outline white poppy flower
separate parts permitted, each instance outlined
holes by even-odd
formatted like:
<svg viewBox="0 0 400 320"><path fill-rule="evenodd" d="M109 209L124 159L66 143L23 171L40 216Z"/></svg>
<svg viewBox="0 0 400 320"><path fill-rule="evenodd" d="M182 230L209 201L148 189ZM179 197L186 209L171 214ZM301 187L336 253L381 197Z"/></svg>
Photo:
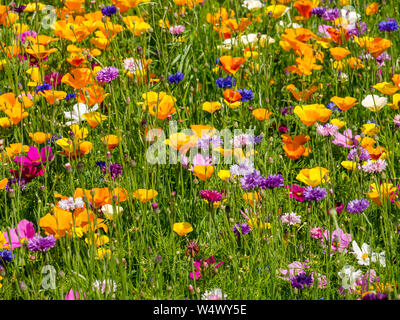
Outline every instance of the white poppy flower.
<svg viewBox="0 0 400 320"><path fill-rule="evenodd" d="M101 210L105 217L110 220L113 220L113 218L119 215L123 212L123 208L119 206L115 206L115 211L113 207L113 206L109 204L106 204L101 207Z"/></svg>
<svg viewBox="0 0 400 320"><path fill-rule="evenodd" d="M365 243L361 246L361 250L360 248L356 242L356 241L353 240L352 242L352 246L355 254L358 260L358 264L361 265L367 265L367 267L370 263L370 261L371 251L369 245Z"/></svg>
<svg viewBox="0 0 400 320"><path fill-rule="evenodd" d="M387 104L388 100L386 97L381 97L377 95L367 95L361 103L363 106L374 112L376 112L380 110Z"/></svg>
<svg viewBox="0 0 400 320"><path fill-rule="evenodd" d="M78 123L85 120L82 117L83 114L89 113L95 111L100 107L96 103L93 107L89 108L86 104L82 103L78 103L73 106L73 110L71 111L64 112L65 118L71 121L66 121L66 125L70 125Z"/></svg>
<svg viewBox="0 0 400 320"><path fill-rule="evenodd" d="M341 12L341 17L347 20L348 22L348 24L354 24L358 21L360 20L361 15L356 12L357 11L351 10L341 9L340 14Z"/></svg>
<svg viewBox="0 0 400 320"><path fill-rule="evenodd" d="M256 10L262 8L264 6L262 2L258 0L244 0L242 6L245 7L250 10Z"/></svg>

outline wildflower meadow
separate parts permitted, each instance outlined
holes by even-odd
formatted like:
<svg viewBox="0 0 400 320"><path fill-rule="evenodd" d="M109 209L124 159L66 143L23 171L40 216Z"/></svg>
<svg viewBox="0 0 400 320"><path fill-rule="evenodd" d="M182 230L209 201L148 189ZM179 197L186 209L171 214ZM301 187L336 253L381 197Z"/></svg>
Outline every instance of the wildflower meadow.
<svg viewBox="0 0 400 320"><path fill-rule="evenodd" d="M0 300L400 300L400 261L400 108L400 3L396 0L81 0L0 1Z"/></svg>

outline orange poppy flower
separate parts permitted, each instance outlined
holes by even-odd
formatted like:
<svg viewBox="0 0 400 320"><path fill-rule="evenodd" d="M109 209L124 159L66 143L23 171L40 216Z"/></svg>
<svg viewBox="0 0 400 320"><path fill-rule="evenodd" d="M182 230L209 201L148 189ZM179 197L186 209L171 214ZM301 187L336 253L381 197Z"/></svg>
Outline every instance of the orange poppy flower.
<svg viewBox="0 0 400 320"><path fill-rule="evenodd" d="M311 105L295 106L294 112L306 126L310 126L314 124L315 122L319 121L324 123L328 121L330 116L331 116L332 111L324 106L325 105L315 104Z"/></svg>
<svg viewBox="0 0 400 320"><path fill-rule="evenodd" d="M67 232L71 230L72 222L72 213L68 211L56 207L53 208L54 213L53 215L49 213L40 219L39 226L45 231L46 235L53 235L57 239L65 236Z"/></svg>
<svg viewBox="0 0 400 320"><path fill-rule="evenodd" d="M318 88L317 86L313 86L309 89L306 89L302 91L298 91L298 89L292 83L285 87L291 92L294 98L298 101L307 101L312 96L314 92L318 90Z"/></svg>
<svg viewBox="0 0 400 320"><path fill-rule="evenodd" d="M71 70L70 73L65 74L61 80L61 82L66 84L74 88L75 89L81 89L85 87L90 84L94 84L95 82L90 69L88 68L77 68Z"/></svg>
<svg viewBox="0 0 400 320"><path fill-rule="evenodd" d="M392 43L390 40L383 38L378 37L372 38L367 37L363 37L361 38L356 38L355 40L360 46L361 47L366 49L368 53L369 53L375 58L376 58L380 55L387 49L391 47Z"/></svg>
<svg viewBox="0 0 400 320"><path fill-rule="evenodd" d="M223 56L219 58L219 62L218 66L230 74L235 75L235 74L243 63L245 62L245 59L241 57Z"/></svg>
<svg viewBox="0 0 400 320"><path fill-rule="evenodd" d="M107 116L99 113L100 112L90 112L82 115L82 119L83 118L87 121L91 128L95 128L102 122L106 119L107 119Z"/></svg>
<svg viewBox="0 0 400 320"><path fill-rule="evenodd" d="M95 85L91 85L93 86L86 87L80 90L80 93L78 97L77 96L77 101L92 106L96 104L100 105L107 96L109 96L109 93L105 93L103 88L101 86Z"/></svg>
<svg viewBox="0 0 400 320"><path fill-rule="evenodd" d="M258 192L251 192L249 193L244 193L243 196L244 201L251 205L254 205L261 200L261 194Z"/></svg>
<svg viewBox="0 0 400 320"><path fill-rule="evenodd" d="M114 135L108 135L106 136L101 138L101 141L106 144L107 144L107 148L111 151L117 147L119 143L122 139L122 137L118 138L118 136Z"/></svg>
<svg viewBox="0 0 400 320"><path fill-rule="evenodd" d="M306 0L299 0L294 3L294 6L300 14L304 19L307 19L311 17L311 10L317 6L314 2Z"/></svg>
<svg viewBox="0 0 400 320"><path fill-rule="evenodd" d="M377 12L379 8L379 4L375 2L372 3L366 7L365 11L366 13L366 15L373 15Z"/></svg>
<svg viewBox="0 0 400 320"><path fill-rule="evenodd" d="M214 171L214 167L210 165L196 165L195 167L194 165L193 171L194 175L201 179L201 180L205 181L211 178L212 175Z"/></svg>
<svg viewBox="0 0 400 320"><path fill-rule="evenodd" d="M240 101L242 98L241 94L239 92L232 89L226 89L223 93L223 95L226 101L230 103L234 103Z"/></svg>
<svg viewBox="0 0 400 320"><path fill-rule="evenodd" d="M54 105L56 101L63 100L67 95L67 93L63 91L48 90L44 90L44 91L39 92L40 95L45 97L46 100L50 105Z"/></svg>
<svg viewBox="0 0 400 320"><path fill-rule="evenodd" d="M310 147L304 147L304 144L311 140L309 136L305 135L300 135L296 136L293 138L286 134L281 136L282 137L282 141L285 145L283 147L283 151L284 149L286 155L292 160L296 160L302 156L308 156L310 151Z"/></svg>
<svg viewBox="0 0 400 320"><path fill-rule="evenodd" d="M32 45L30 48L26 49L26 52L33 57L40 61L41 61L49 56L50 54L59 51L55 48L49 49L44 48L46 47L42 45Z"/></svg>
<svg viewBox="0 0 400 320"><path fill-rule="evenodd" d="M133 193L133 197L137 199L141 202L143 203L147 202L151 200L158 195L158 192L156 190L152 189L138 189Z"/></svg>
<svg viewBox="0 0 400 320"><path fill-rule="evenodd" d="M4 180L3 178L0 182L0 190L6 189L5 188L8 183L8 179L6 177Z"/></svg>
<svg viewBox="0 0 400 320"><path fill-rule="evenodd" d="M344 48L340 47L337 47L329 49L332 56L338 61L342 60L344 58L350 54L351 52L348 50Z"/></svg>
<svg viewBox="0 0 400 320"><path fill-rule="evenodd" d="M350 97L341 98L336 96L335 95L332 99L331 97L331 101L337 105L340 110L345 111L349 110L352 107L358 104L357 99Z"/></svg>
<svg viewBox="0 0 400 320"><path fill-rule="evenodd" d="M35 133L29 133L29 137L36 143L38 144L42 144L46 142L50 139L52 138L52 136L51 134L47 134L43 132L37 132Z"/></svg>
<svg viewBox="0 0 400 320"><path fill-rule="evenodd" d="M268 112L268 110L263 108L259 108L252 111L252 114L257 120L262 121L268 120L269 118L272 114L271 112Z"/></svg>
<svg viewBox="0 0 400 320"><path fill-rule="evenodd" d="M221 103L219 102L204 102L202 106L202 110L203 110L212 114L217 111L221 109Z"/></svg>

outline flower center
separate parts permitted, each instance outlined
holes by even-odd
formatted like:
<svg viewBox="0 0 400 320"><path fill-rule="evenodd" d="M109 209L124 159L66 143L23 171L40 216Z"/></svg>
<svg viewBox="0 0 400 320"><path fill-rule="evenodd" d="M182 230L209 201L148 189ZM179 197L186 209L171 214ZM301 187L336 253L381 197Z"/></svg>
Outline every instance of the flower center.
<svg viewBox="0 0 400 320"><path fill-rule="evenodd" d="M362 254L361 258L364 260L366 260L368 258L368 254L367 253L363 253L365 254Z"/></svg>

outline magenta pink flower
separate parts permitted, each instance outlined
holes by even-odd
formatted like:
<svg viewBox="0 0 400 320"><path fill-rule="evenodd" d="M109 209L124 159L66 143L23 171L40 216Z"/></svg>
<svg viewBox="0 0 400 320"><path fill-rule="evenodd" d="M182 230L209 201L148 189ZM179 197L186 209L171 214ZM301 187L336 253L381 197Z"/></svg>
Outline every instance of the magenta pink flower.
<svg viewBox="0 0 400 320"><path fill-rule="evenodd" d="M169 31L171 34L178 35L184 32L185 31L185 27L182 25L178 25L174 26L171 26L169 29Z"/></svg>
<svg viewBox="0 0 400 320"><path fill-rule="evenodd" d="M208 271L212 271L218 269L222 264L223 266L224 262L221 262L215 265L215 259L212 255L210 258L203 260L197 260L194 262L194 266L196 270L194 272L190 272L190 277L193 281L193 279L197 280L202 277L204 273Z"/></svg>
<svg viewBox="0 0 400 320"><path fill-rule="evenodd" d="M3 234L7 242L12 248L13 249L21 247L23 244L20 242L24 240L22 239L28 239L26 240L32 239L35 235L35 231L33 223L25 219L22 219L17 225L17 227L9 230L9 234L7 231ZM10 244L10 240L11 238L11 242Z"/></svg>
<svg viewBox="0 0 400 320"><path fill-rule="evenodd" d="M78 291L74 291L72 288L67 294L64 299L65 300L80 300L79 293ZM86 297L86 295L84 292L84 297Z"/></svg>
<svg viewBox="0 0 400 320"><path fill-rule="evenodd" d="M290 190L289 192L290 198L294 198L296 200L300 202L304 202L305 200L305 196L304 198L303 191L306 189L302 187L295 184L290 187L291 186L285 186Z"/></svg>

